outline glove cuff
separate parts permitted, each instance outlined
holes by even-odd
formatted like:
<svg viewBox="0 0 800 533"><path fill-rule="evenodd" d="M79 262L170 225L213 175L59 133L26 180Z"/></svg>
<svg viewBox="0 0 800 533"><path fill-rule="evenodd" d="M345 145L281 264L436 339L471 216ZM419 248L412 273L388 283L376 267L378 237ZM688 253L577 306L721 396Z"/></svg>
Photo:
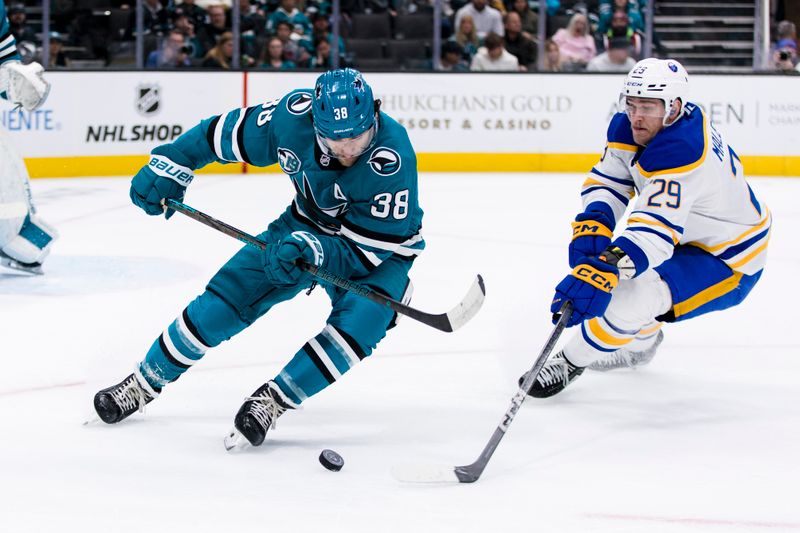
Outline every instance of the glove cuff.
<svg viewBox="0 0 800 533"><path fill-rule="evenodd" d="M580 237L591 236L604 236L610 239L612 238L613 234L610 228L601 222L594 220L584 220L572 222L572 239L574 240Z"/></svg>
<svg viewBox="0 0 800 533"><path fill-rule="evenodd" d="M193 171L189 168L178 164L166 157L161 155L152 155L148 167L158 176L173 180L184 187L186 187L190 184L194 177Z"/></svg>
<svg viewBox="0 0 800 533"><path fill-rule="evenodd" d="M294 231L291 235L295 240L306 243L313 253L313 264L318 267L322 267L325 259L324 250L321 242L316 236L308 232L302 231Z"/></svg>
<svg viewBox="0 0 800 533"><path fill-rule="evenodd" d="M616 272L616 267L612 265L594 265L589 263L599 263L599 260L594 260L590 259L589 262L578 265L574 268L571 274L574 277L589 284L602 291L609 293L618 285L618 276ZM609 266L609 270L603 269L603 266Z"/></svg>

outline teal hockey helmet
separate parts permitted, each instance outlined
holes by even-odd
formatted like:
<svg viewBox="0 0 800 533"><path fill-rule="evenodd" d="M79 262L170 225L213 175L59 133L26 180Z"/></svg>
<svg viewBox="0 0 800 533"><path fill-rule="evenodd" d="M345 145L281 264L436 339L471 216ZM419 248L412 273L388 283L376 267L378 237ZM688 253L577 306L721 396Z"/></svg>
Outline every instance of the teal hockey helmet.
<svg viewBox="0 0 800 533"><path fill-rule="evenodd" d="M334 140L357 138L372 128L375 123L375 105L372 89L364 80L360 71L349 68L328 71L319 76L316 81L312 106L312 113L315 131L320 138Z"/></svg>

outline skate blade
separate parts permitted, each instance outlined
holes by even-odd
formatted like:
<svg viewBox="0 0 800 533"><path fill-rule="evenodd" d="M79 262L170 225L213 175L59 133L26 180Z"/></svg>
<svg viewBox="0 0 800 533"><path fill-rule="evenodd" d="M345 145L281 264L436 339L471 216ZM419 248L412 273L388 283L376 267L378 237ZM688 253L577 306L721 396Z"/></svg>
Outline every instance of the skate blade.
<svg viewBox="0 0 800 533"><path fill-rule="evenodd" d="M6 256L1 258L0 259L0 265L16 271L34 276L39 276L44 274L41 265L26 265Z"/></svg>
<svg viewBox="0 0 800 533"><path fill-rule="evenodd" d="M83 426L91 426L100 424L102 421L100 417L95 414L91 416L82 423Z"/></svg>
<svg viewBox="0 0 800 533"><path fill-rule="evenodd" d="M225 438L223 443L226 451L234 451L241 450L249 446L249 442L237 429L233 428Z"/></svg>

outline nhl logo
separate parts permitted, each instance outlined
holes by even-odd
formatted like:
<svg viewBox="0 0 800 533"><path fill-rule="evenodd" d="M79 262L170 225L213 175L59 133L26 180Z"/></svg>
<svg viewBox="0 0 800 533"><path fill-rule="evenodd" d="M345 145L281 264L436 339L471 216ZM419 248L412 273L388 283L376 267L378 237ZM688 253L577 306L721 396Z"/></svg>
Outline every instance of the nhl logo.
<svg viewBox="0 0 800 533"><path fill-rule="evenodd" d="M135 104L138 113L144 116L150 116L156 114L160 109L160 87L156 84L139 84L136 89L136 99Z"/></svg>
<svg viewBox="0 0 800 533"><path fill-rule="evenodd" d="M389 176L395 174L401 168L401 158L397 152L389 148L383 147L379 147L374 150L369 158L368 163L375 173L384 176Z"/></svg>
<svg viewBox="0 0 800 533"><path fill-rule="evenodd" d="M277 152L279 165L284 172L289 175L297 173L301 168L301 162L294 152L286 148L278 147Z"/></svg>
<svg viewBox="0 0 800 533"><path fill-rule="evenodd" d="M287 109L291 114L297 115L301 115L307 112L311 107L312 98L310 93L305 92L304 92L294 94L288 98L286 103Z"/></svg>
<svg viewBox="0 0 800 533"><path fill-rule="evenodd" d="M331 160L329 156L325 154L322 154L319 160L320 164L325 167L329 166Z"/></svg>

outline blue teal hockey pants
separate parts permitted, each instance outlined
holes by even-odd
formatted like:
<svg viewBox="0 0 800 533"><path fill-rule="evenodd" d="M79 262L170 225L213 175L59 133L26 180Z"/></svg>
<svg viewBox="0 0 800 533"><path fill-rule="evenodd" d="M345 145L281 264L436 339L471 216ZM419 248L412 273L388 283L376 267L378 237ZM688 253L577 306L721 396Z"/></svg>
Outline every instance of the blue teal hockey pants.
<svg viewBox="0 0 800 533"><path fill-rule="evenodd" d="M229 339L252 324L276 304L291 299L309 287L310 282L294 286L274 286L265 278L260 249L248 245L239 250L211 279L204 292L188 305L183 311L154 342L140 366L143 376L155 387L161 387L174 380L200 360L207 350ZM306 342L274 379L286 395L296 403L300 403L334 382L363 358L367 357L394 324L396 316L391 309L320 281L332 301L332 309L321 332ZM401 301L409 286L408 272L413 262L393 255L368 275L353 281ZM296 219L289 209L257 237L268 243L274 243L294 231L316 231Z"/></svg>

